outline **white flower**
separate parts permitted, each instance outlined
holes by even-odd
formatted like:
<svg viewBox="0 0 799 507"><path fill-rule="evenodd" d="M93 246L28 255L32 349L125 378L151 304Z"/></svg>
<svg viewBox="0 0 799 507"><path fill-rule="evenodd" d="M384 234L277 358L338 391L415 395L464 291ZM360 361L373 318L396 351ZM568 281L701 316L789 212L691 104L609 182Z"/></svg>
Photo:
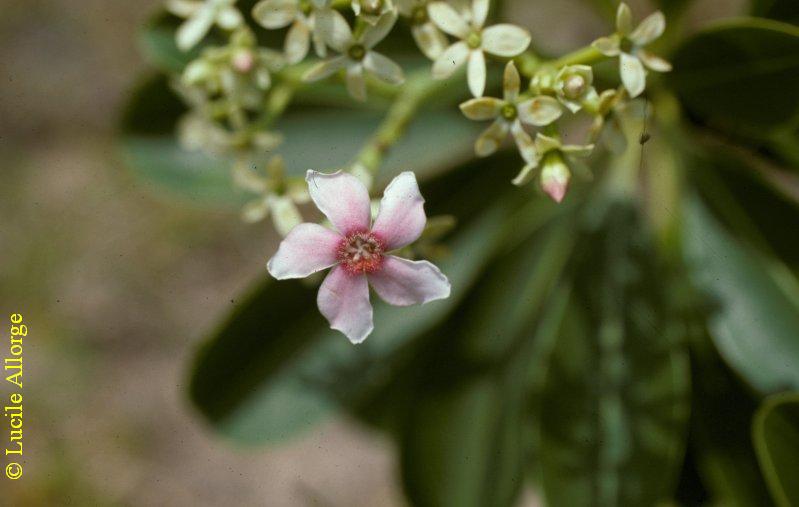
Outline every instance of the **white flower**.
<svg viewBox="0 0 799 507"><path fill-rule="evenodd" d="M401 84L404 80L403 71L395 62L372 49L390 32L396 20L396 13L385 13L374 26L367 26L359 36L354 36L344 17L336 11L330 11L329 15L318 20L325 42L340 54L328 60L321 62L309 70L303 78L307 81L314 81L325 78L342 69L346 69L346 82L349 93L358 100L366 100L366 84L364 71L368 71L377 78L394 85Z"/></svg>
<svg viewBox="0 0 799 507"><path fill-rule="evenodd" d="M369 299L369 284L386 303L398 306L421 304L450 297L450 283L436 266L426 261L412 261L388 254L418 240L423 231L427 220L415 175L411 172L400 173L386 188L375 221L371 221L369 194L365 186L354 176L343 172L325 174L309 170L306 178L311 198L332 224L335 230L311 223L302 223L293 228L267 265L268 272L278 280L303 278L313 273L332 267L319 289L317 301L320 310L333 328L342 332L354 343L361 343L373 330L372 306Z"/></svg>
<svg viewBox="0 0 799 507"><path fill-rule="evenodd" d="M384 14L395 12L395 8L393 4L392 0L351 0L351 6L355 15L366 22L371 25L375 25Z"/></svg>
<svg viewBox="0 0 799 507"><path fill-rule="evenodd" d="M503 100L491 97L473 98L460 105L461 110L470 119L479 121L493 119L492 125L480 135L475 144L475 150L478 156L487 156L495 152L510 131L522 156L528 164L536 161L538 157L531 137L524 129L522 125L545 126L558 119L562 113L561 106L555 98L546 96L539 96L520 101L520 76L513 62L509 61L505 68L503 85L504 95Z"/></svg>
<svg viewBox="0 0 799 507"><path fill-rule="evenodd" d="M592 67L584 65L564 66L557 74L553 87L559 101L565 105L572 113L578 112L583 106L585 101L594 101L599 96L592 85L593 77Z"/></svg>
<svg viewBox="0 0 799 507"><path fill-rule="evenodd" d="M313 41L315 52L320 57L326 57L326 47L317 23L318 17L330 10L329 0L262 0L253 7L252 15L256 22L268 29L278 29L291 25L286 35L284 50L288 63L295 64L303 60L309 52L311 41Z"/></svg>
<svg viewBox="0 0 799 507"><path fill-rule="evenodd" d="M543 165L540 177L541 187L555 202L561 202L565 195L571 175L569 168L563 157L585 157L591 154L594 145L563 145L559 139L538 133L535 141L535 145L538 158L525 166L513 181L513 184L520 186L528 182L534 177L536 169L542 161Z"/></svg>
<svg viewBox="0 0 799 507"><path fill-rule="evenodd" d="M397 0L397 7L401 15L409 18L411 25L411 31L417 45L424 55L433 60L437 58L441 55L448 45L448 41L446 37L430 19L427 10L427 6L430 0Z"/></svg>
<svg viewBox="0 0 799 507"><path fill-rule="evenodd" d="M195 46L208 32L214 24L226 30L234 30L243 24L243 17L235 6L236 0L168 0L166 5L168 10L179 17L187 18L185 22L178 28L176 35L176 43L181 50L186 51Z"/></svg>
<svg viewBox="0 0 799 507"><path fill-rule="evenodd" d="M526 50L532 40L528 31L511 24L499 24L483 28L489 10L489 0L473 0L471 9L460 12L445 2L437 1L428 5L428 13L433 22L443 31L460 39L445 50L434 62L432 72L434 79L446 79L468 61L467 76L470 91L476 97L482 96L485 88L486 76L486 65L484 53L502 57L514 57Z"/></svg>
<svg viewBox="0 0 799 507"><path fill-rule="evenodd" d="M603 37L593 42L592 46L605 55L611 57L620 56L620 73L623 84L632 98L637 97L645 90L646 72L643 65L654 71L661 72L669 72L672 64L642 48L659 37L665 29L665 18L661 11L657 11L646 18L633 30L632 25L632 14L630 9L625 3L621 3L618 8L616 19L616 33L609 37Z"/></svg>

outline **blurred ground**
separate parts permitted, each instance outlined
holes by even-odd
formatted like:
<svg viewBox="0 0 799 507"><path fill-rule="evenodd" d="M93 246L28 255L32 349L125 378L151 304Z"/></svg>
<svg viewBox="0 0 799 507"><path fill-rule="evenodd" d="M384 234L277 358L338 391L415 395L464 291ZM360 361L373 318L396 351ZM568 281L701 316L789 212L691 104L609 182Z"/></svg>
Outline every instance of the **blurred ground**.
<svg viewBox="0 0 799 507"><path fill-rule="evenodd" d="M402 505L391 448L385 440L344 420L317 429L302 440L278 449L236 450L210 434L185 401L183 383L194 346L256 276L265 276L263 266L276 241L268 225L244 226L235 213L200 209L144 187L121 167L113 145L113 129L124 93L143 66L135 48L134 29L156 2L30 0L4 3L0 20L0 59L3 79L0 112L0 313L22 312L32 331L25 343L25 454L23 478L13 483L3 480L1 505L160 505L383 506ZM534 28L537 40L553 51L564 51L589 41L603 29L599 19L578 8L579 0L552 2L519 2L520 21ZM699 7L696 16L703 20L706 7ZM554 18L565 26L546 25ZM721 2L733 8L741 2Z"/></svg>

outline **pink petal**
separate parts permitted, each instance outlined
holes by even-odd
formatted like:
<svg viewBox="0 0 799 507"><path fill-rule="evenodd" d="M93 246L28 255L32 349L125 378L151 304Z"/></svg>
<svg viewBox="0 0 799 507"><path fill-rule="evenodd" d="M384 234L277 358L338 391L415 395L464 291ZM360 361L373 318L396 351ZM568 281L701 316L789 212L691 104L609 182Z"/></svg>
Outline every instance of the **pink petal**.
<svg viewBox="0 0 799 507"><path fill-rule="evenodd" d="M317 298L317 303L321 312L329 322L331 328L343 332L352 343L360 343L373 331L372 308L369 299L368 285L366 276L362 274L349 274L342 266L336 266L327 276L320 287Z"/></svg>
<svg viewBox="0 0 799 507"><path fill-rule="evenodd" d="M380 205L379 211L372 230L384 243L387 250L393 250L409 244L418 239L424 229L426 222L426 216L423 208L424 200L421 195L414 173L410 172L403 172L392 180L384 192Z"/></svg>
<svg viewBox="0 0 799 507"><path fill-rule="evenodd" d="M309 170L306 175L310 195L318 208L328 218L338 231L345 235L355 232L365 231L369 229L371 215L369 194L365 186L353 175L340 171L330 174Z"/></svg>
<svg viewBox="0 0 799 507"><path fill-rule="evenodd" d="M435 300L448 298L450 294L451 286L446 276L434 265L426 261L413 261L393 256L385 256L381 270L368 275L369 281L376 292L387 303L398 306L406 306L416 304L423 304Z"/></svg>
<svg viewBox="0 0 799 507"><path fill-rule="evenodd" d="M337 233L317 224L307 223L301 223L294 227L280 244L277 253L268 261L267 268L270 274L278 280L297 278L303 278L313 273L329 267L338 262L337 253L342 237Z"/></svg>

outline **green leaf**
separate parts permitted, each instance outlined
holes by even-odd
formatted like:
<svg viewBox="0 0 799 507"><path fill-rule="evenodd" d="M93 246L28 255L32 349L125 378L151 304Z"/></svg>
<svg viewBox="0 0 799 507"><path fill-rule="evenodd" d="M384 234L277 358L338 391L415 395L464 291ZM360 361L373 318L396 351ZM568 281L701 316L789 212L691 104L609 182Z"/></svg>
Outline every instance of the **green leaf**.
<svg viewBox="0 0 799 507"><path fill-rule="evenodd" d="M673 57L674 71L667 75L667 80L677 93L690 114L700 121L732 135L761 139L795 118L799 110L799 51L799 28L774 21L752 18L726 21L704 30L686 40Z"/></svg>
<svg viewBox="0 0 799 507"><path fill-rule="evenodd" d="M793 392L773 396L765 400L759 409L754 419L752 433L759 461L774 501L781 507L787 507L799 505L799 446L799 393Z"/></svg>
<svg viewBox="0 0 799 507"><path fill-rule="evenodd" d="M787 388L799 388L799 306L793 291L789 288L794 282L786 272L773 270L763 259L741 246L725 232L697 199L687 202L683 242L691 281L709 296L716 307L709 319L709 330L714 343L724 360L753 387L764 394Z"/></svg>
<svg viewBox="0 0 799 507"><path fill-rule="evenodd" d="M145 81L134 92L123 114L120 145L124 161L135 173L154 186L196 202L214 205L241 205L249 196L235 188L229 174L231 160L184 150L177 143L175 136L176 123L186 109L169 88L166 78L159 76ZM275 128L285 136L285 143L275 152L284 155L290 174L303 175L306 169L333 170L349 163L380 122L381 114L375 111L335 108L296 104L278 122ZM472 158L472 145L481 125L466 121L457 111L425 110L411 123L405 137L389 152L378 183L387 183L391 177L405 170L414 170L421 179L447 170ZM312 100L313 94L307 94L305 100ZM448 150L440 150L439 146L447 146Z"/></svg>
<svg viewBox="0 0 799 507"><path fill-rule="evenodd" d="M242 303L228 320L200 351L192 376L191 399L217 431L229 438L247 444L280 441L320 421L340 404L356 405L391 379L402 351L415 344L425 333L447 316L463 298L495 251L498 238L504 233L503 225L508 213L506 205L490 208L473 219L461 211L469 202L472 215L476 212L472 196L481 191L488 197L496 195L498 185L490 171L475 172L470 167L424 187L424 194L439 206L458 215L462 227L449 244L453 255L438 263L453 285L452 296L446 300L408 308L391 307L373 298L376 329L364 344L353 346L340 334L329 329L318 313L315 301L316 287L297 281L279 282L267 281Z"/></svg>
<svg viewBox="0 0 799 507"><path fill-rule="evenodd" d="M610 208L602 228L586 237L577 250L584 253L576 268L573 298L545 374L538 412L540 416L540 466L543 489L548 505L653 505L670 498L682 462L688 412L689 369L685 349L677 340L680 326L676 324L664 288L668 282L666 274L658 268L648 238L644 235L634 212L625 205L617 204Z"/></svg>

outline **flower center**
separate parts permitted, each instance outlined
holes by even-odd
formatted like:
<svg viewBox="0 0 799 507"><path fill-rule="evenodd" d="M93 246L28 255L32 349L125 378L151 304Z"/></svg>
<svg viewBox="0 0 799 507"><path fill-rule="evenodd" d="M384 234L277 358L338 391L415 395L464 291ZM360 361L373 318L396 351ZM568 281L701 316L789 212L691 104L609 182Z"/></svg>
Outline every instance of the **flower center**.
<svg viewBox="0 0 799 507"><path fill-rule="evenodd" d="M564 94L567 98L571 99L575 99L580 97L584 93L585 89L586 81L584 77L580 75L570 75L566 80L564 84Z"/></svg>
<svg viewBox="0 0 799 507"><path fill-rule="evenodd" d="M426 8L424 5L415 7L411 15L411 20L413 24L421 25L428 21L428 16Z"/></svg>
<svg viewBox="0 0 799 507"><path fill-rule="evenodd" d="M631 53L633 49L634 46L633 41L626 37L623 37L620 42L620 50L625 53Z"/></svg>
<svg viewBox="0 0 799 507"><path fill-rule="evenodd" d="M467 36L466 41L468 46L473 49L476 49L480 47L482 43L482 38L480 32L474 31Z"/></svg>
<svg viewBox="0 0 799 507"><path fill-rule="evenodd" d="M351 59L356 61L360 61L364 58L366 51L363 45L357 44L350 46L347 53Z"/></svg>
<svg viewBox="0 0 799 507"><path fill-rule="evenodd" d="M371 273L377 271L382 265L384 247L382 242L373 234L369 232L357 232L349 235L341 241L337 254L342 266L351 274Z"/></svg>
<svg viewBox="0 0 799 507"><path fill-rule="evenodd" d="M367 14L375 15L379 14L382 9L383 0L361 0L361 6L364 12Z"/></svg>
<svg viewBox="0 0 799 507"><path fill-rule="evenodd" d="M501 113L502 117L509 121L515 120L517 116L517 109L515 105L509 103L502 106Z"/></svg>

